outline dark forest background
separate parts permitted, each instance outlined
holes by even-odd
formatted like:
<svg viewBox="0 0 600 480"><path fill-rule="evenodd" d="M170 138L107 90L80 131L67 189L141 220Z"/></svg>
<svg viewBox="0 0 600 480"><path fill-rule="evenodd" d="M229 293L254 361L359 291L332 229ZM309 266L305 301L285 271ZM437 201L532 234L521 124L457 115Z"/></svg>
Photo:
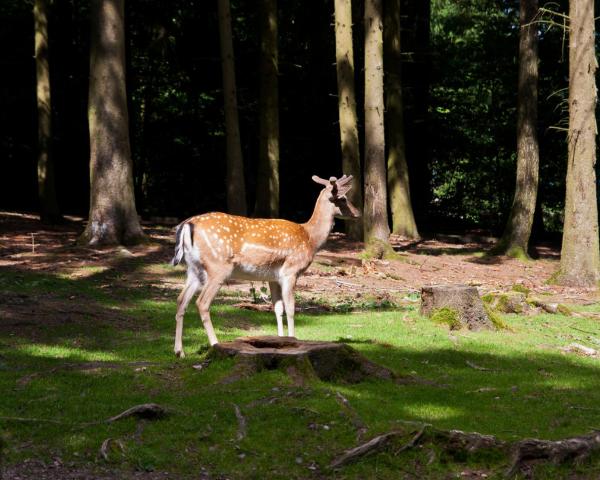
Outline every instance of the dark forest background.
<svg viewBox="0 0 600 480"><path fill-rule="evenodd" d="M404 0L402 5L403 83L407 152L415 217L421 231L480 227L500 234L508 216L514 191L518 49L518 1L503 0L434 0L430 2ZM130 0L126 1L127 81L136 204L142 218L171 216L179 218L211 210L226 210L225 183L225 141L217 9L216 2L185 0ZM341 175L332 0L312 0L308 2L279 2L279 73L281 216L295 221L309 218L316 193L309 176ZM55 0L50 10L49 31L53 111L53 143L58 199L63 212L86 216L89 206L89 147L87 117L89 62L89 2ZM37 211L36 143L37 133L32 7L31 2L4 0L0 5L0 157L3 163L0 178L0 208ZM562 228L566 155L568 65L565 33L561 27L539 24L540 42L539 117L540 171L537 231L554 232ZM241 134L249 205L253 205L258 157L258 95L259 29L254 1L233 0L232 14ZM357 98L362 98L363 29L360 2L353 2ZM566 1L551 4L553 11L566 12ZM362 109L358 108L360 132Z"/></svg>

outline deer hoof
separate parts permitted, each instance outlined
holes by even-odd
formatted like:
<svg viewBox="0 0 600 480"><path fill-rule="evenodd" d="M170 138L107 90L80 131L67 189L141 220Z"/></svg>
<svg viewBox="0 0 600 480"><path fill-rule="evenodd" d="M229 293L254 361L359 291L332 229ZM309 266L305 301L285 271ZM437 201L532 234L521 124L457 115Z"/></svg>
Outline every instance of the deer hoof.
<svg viewBox="0 0 600 480"><path fill-rule="evenodd" d="M175 354L177 358L184 358L185 356L184 351L182 350L178 350L180 351L175 351Z"/></svg>

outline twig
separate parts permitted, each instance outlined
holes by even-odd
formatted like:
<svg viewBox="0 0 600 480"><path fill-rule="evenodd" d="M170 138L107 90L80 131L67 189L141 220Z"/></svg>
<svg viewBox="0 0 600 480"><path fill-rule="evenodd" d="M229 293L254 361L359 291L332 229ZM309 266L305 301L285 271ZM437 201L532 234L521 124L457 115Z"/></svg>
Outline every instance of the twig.
<svg viewBox="0 0 600 480"><path fill-rule="evenodd" d="M246 436L247 428L247 424L246 419L243 415L240 408L237 404L233 404L235 413L238 423L238 429L236 438L239 441L243 440Z"/></svg>
<svg viewBox="0 0 600 480"><path fill-rule="evenodd" d="M58 420L50 419L20 417L4 416L0 416L0 420L4 421L13 422L37 423L50 423L64 425L69 423L67 422L63 422Z"/></svg>
<svg viewBox="0 0 600 480"><path fill-rule="evenodd" d="M134 406L128 409L117 415L106 420L107 423L111 423L131 416L135 416L141 418L151 419L155 419L164 417L167 413L166 409L158 404L152 403L142 404Z"/></svg>
<svg viewBox="0 0 600 480"><path fill-rule="evenodd" d="M569 325L569 328L579 331L583 333L586 333L592 335L594 335L598 332L593 332L578 328L578 327L573 326L573 324ZM579 313L581 312L576 312Z"/></svg>
<svg viewBox="0 0 600 480"><path fill-rule="evenodd" d="M492 372L497 371L499 370L487 368L486 367L482 367L474 363L467 360L466 363L466 365L474 369L481 371L485 371Z"/></svg>
<svg viewBox="0 0 600 480"><path fill-rule="evenodd" d="M329 468L338 468L343 466L373 452L383 449L392 438L403 435L403 433L399 431L393 431L386 434L377 436L367 442L356 447L348 450L332 461Z"/></svg>
<svg viewBox="0 0 600 480"><path fill-rule="evenodd" d="M401 447L396 451L396 455L404 451L414 447L421 438L423 435L427 426L425 423L421 428L413 437L410 441Z"/></svg>

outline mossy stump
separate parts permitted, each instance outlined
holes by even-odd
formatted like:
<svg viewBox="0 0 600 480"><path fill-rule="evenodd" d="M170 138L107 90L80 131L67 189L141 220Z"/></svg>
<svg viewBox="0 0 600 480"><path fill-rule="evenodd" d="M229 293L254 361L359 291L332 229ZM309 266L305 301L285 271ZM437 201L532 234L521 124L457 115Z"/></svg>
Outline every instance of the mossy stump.
<svg viewBox="0 0 600 480"><path fill-rule="evenodd" d="M421 295L421 314L430 317L435 316L440 310L456 312L455 319L459 321L460 326L466 327L471 330L494 329L494 324L487 314L482 301L476 288L468 285L434 285L422 287ZM451 328L456 328L458 325L451 325Z"/></svg>
<svg viewBox="0 0 600 480"><path fill-rule="evenodd" d="M208 357L214 360L225 358L235 358L237 362L233 374L225 379L226 384L265 370L280 369L286 371L298 384L313 379L342 381L349 383L357 383L369 378L375 378L393 380L397 378L394 372L369 360L345 343L314 341L302 341L293 337L259 336L257 337L242 337L235 340L214 345L208 353Z"/></svg>

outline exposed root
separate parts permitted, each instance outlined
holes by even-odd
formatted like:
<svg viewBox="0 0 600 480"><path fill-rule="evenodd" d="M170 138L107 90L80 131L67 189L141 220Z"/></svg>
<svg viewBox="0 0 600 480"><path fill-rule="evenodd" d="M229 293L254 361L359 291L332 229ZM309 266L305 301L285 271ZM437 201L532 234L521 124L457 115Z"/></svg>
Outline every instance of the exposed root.
<svg viewBox="0 0 600 480"><path fill-rule="evenodd" d="M331 462L330 467L334 469L339 468L369 454L380 451L386 448L391 439L403 435L403 432L395 431L386 434L377 436L366 442L358 446L348 450L336 458Z"/></svg>
<svg viewBox="0 0 600 480"><path fill-rule="evenodd" d="M589 435L569 438L561 440L555 441L532 439L527 439L517 442L512 449L512 459L510 467L506 473L507 477L511 477L515 475L527 461L536 460L547 460L555 464L560 464L570 461L580 462L590 456L590 454L600 449L600 432L597 431Z"/></svg>
<svg viewBox="0 0 600 480"><path fill-rule="evenodd" d="M330 468L337 469L370 454L388 450L396 454L413 448L419 444L429 443L434 444L450 454L461 457L483 451L499 454L501 458L506 458L509 465L505 472L506 477L511 478L527 467L528 462L538 460L546 460L558 465L571 461L580 462L588 458L591 454L600 450L600 430L591 434L554 441L534 439L526 439L511 443L503 441L492 435L486 435L475 432L465 432L457 430L439 430L425 424L420 425L412 422L406 422L407 429L393 431L376 437L338 455L330 464ZM409 434L413 435L410 441L402 445L398 448L394 448L395 440Z"/></svg>

